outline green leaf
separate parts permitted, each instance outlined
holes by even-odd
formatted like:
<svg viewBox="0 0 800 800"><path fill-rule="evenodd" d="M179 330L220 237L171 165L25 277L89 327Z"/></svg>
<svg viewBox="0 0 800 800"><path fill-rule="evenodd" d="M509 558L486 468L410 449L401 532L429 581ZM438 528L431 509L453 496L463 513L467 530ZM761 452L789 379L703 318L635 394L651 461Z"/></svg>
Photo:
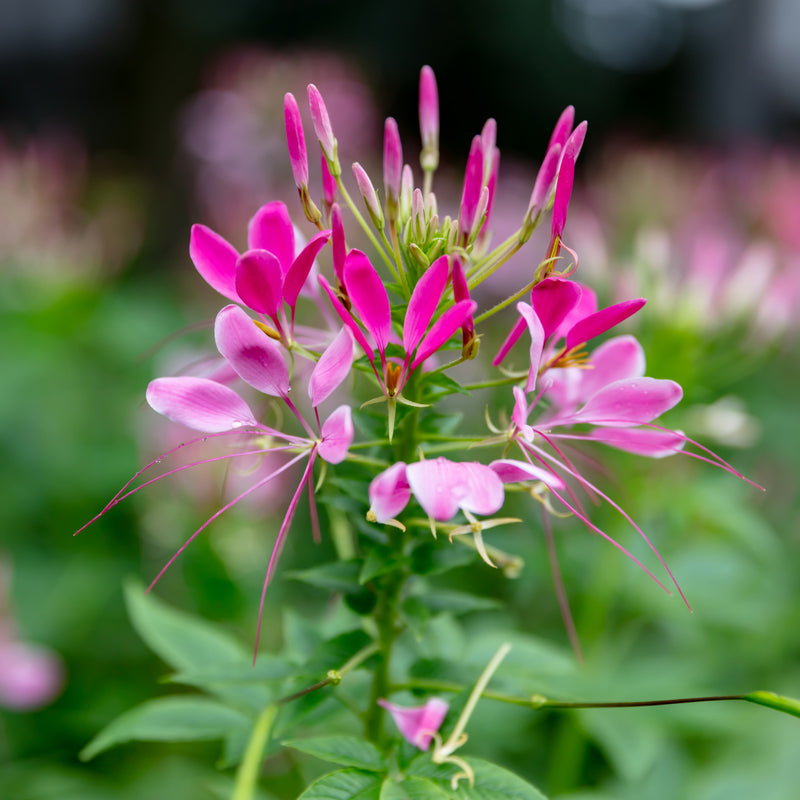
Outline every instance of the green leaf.
<svg viewBox="0 0 800 800"><path fill-rule="evenodd" d="M430 779L417 776L406 776L400 781L390 777L385 780L381 790L380 800L452 800L454 793L449 788L445 789L441 784Z"/></svg>
<svg viewBox="0 0 800 800"><path fill-rule="evenodd" d="M359 583L364 584L378 576L388 573L402 566L406 565L407 559L398 560L396 555L389 547L385 547L378 545L371 547L364 560L359 576Z"/></svg>
<svg viewBox="0 0 800 800"><path fill-rule="evenodd" d="M227 665L212 669L204 669L190 670L176 673L168 678L169 682L201 687L211 685L243 685L260 684L285 680L296 673L296 667L279 657L268 654L259 654L255 666L251 662Z"/></svg>
<svg viewBox="0 0 800 800"><path fill-rule="evenodd" d="M346 769L330 773L322 777L310 785L300 796L297 800L380 800L381 780L377 775L355 769Z"/></svg>
<svg viewBox="0 0 800 800"><path fill-rule="evenodd" d="M196 617L174 609L164 603L151 593L146 594L138 582L129 582L125 588L125 599L131 621L137 632L150 648L167 663L179 671L196 670L200 665L205 669L223 665L250 663L251 655L238 642L210 624Z"/></svg>
<svg viewBox="0 0 800 800"><path fill-rule="evenodd" d="M361 567L360 560L330 562L307 569L284 572L284 577L300 581L325 590L346 593L354 593L360 591L359 574Z"/></svg>
<svg viewBox="0 0 800 800"><path fill-rule="evenodd" d="M800 700L780 695L767 691L756 691L743 696L743 699L749 702L762 705L800 718Z"/></svg>
<svg viewBox="0 0 800 800"><path fill-rule="evenodd" d="M501 605L497 600L473 595L469 593L450 590L433 590L431 591L422 591L414 595L418 601L433 611L450 611L457 614L473 611L481 611L497 609Z"/></svg>
<svg viewBox="0 0 800 800"><path fill-rule="evenodd" d="M90 741L80 754L81 760L88 760L116 745L133 740L148 741L196 741L220 739L239 729L252 725L252 720L244 714L216 701L200 697L166 697L146 702L120 715Z"/></svg>
<svg viewBox="0 0 800 800"><path fill-rule="evenodd" d="M466 780L460 780L456 792L450 791L450 778L461 770L456 766L434 764L428 754L422 754L408 765L407 774L431 779L448 792L451 798L455 795L461 800L548 800L545 796L534 786L513 773L487 761L469 756L461 756L473 769L475 776L475 784L471 788Z"/></svg>
<svg viewBox="0 0 800 800"><path fill-rule="evenodd" d="M310 739L293 739L282 742L284 745L316 757L322 760L348 767L353 767L371 771L385 771L387 766L381 754L375 746L366 740L351 736L330 736Z"/></svg>

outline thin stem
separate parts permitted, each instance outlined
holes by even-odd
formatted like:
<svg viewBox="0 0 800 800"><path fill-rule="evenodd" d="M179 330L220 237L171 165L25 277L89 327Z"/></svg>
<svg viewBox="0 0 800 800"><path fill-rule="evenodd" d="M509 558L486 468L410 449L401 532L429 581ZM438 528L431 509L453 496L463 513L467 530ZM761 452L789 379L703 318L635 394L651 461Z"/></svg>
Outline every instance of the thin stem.
<svg viewBox="0 0 800 800"><path fill-rule="evenodd" d="M505 308L525 295L536 285L536 280L531 282L506 299L498 303L494 306L474 319L474 324L479 324Z"/></svg>
<svg viewBox="0 0 800 800"><path fill-rule="evenodd" d="M369 239L384 261L395 279L401 282L395 270L394 265L381 244L374 234L371 227L363 217L345 187L341 175L336 177L337 186L351 211Z"/></svg>
<svg viewBox="0 0 800 800"><path fill-rule="evenodd" d="M237 771L231 800L251 800L255 794L260 767L273 723L278 710L276 705L272 704L267 706L257 719L245 751L243 759Z"/></svg>

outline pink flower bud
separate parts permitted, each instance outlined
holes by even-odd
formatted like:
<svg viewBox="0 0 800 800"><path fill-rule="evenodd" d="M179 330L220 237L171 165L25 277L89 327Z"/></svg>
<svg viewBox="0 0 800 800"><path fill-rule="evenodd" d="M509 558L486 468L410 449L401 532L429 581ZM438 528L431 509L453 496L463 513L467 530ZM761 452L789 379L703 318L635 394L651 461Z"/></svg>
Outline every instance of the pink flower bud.
<svg viewBox="0 0 800 800"><path fill-rule="evenodd" d="M307 153L300 113L294 95L287 92L284 99L284 112L288 151L295 183L301 191L307 187L309 178Z"/></svg>
<svg viewBox="0 0 800 800"><path fill-rule="evenodd" d="M421 156L421 163L424 170L435 170L438 165L439 151L439 110L438 91L435 77L432 68L426 65L422 68L420 76L419 101L419 111L420 127L423 149Z"/></svg>
<svg viewBox="0 0 800 800"><path fill-rule="evenodd" d="M424 705L416 707L401 707L383 699L378 699L378 704L389 711L394 721L404 738L415 746L424 751L429 748L432 735L438 731L447 713L449 706L445 701L438 698L431 698Z"/></svg>
<svg viewBox="0 0 800 800"><path fill-rule="evenodd" d="M469 237L476 215L483 185L483 157L480 136L474 136L467 162L461 200L459 216L459 229L462 234L462 240L466 241Z"/></svg>
<svg viewBox="0 0 800 800"><path fill-rule="evenodd" d="M382 230L384 223L384 217L382 208L373 185L366 172L357 161L352 167L354 177L360 193L365 203L371 219L376 228Z"/></svg>
<svg viewBox="0 0 800 800"><path fill-rule="evenodd" d="M412 210L412 201L414 186L413 174L410 166L406 164L403 168L401 180L400 199L400 219L404 220L411 216Z"/></svg>
<svg viewBox="0 0 800 800"><path fill-rule="evenodd" d="M554 127L547 149L549 151L557 144L563 147L572 130L574 122L575 110L571 104L563 111Z"/></svg>
<svg viewBox="0 0 800 800"><path fill-rule="evenodd" d="M329 164L335 164L337 160L337 148L335 139L326 106L320 93L314 84L308 84L308 99L312 120L318 140Z"/></svg>
<svg viewBox="0 0 800 800"><path fill-rule="evenodd" d="M402 148L397 123L392 117L386 118L384 132L383 170L384 184L387 201L391 204L396 204L399 199L401 184L401 176L403 167Z"/></svg>

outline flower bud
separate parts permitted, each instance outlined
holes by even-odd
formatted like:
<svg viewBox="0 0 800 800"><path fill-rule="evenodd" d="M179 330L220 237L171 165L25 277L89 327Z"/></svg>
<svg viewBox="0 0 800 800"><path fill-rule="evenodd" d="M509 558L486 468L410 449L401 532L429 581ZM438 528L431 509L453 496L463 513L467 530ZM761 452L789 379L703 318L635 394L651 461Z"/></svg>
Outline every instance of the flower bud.
<svg viewBox="0 0 800 800"><path fill-rule="evenodd" d="M320 154L323 195L323 201L328 215L330 215L331 209L335 202L337 187L335 179L331 174L324 153Z"/></svg>
<svg viewBox="0 0 800 800"><path fill-rule="evenodd" d="M459 227L462 233L462 238L465 244L471 233L481 195L483 184L483 157L480 136L474 136L466 166L459 216Z"/></svg>
<svg viewBox="0 0 800 800"><path fill-rule="evenodd" d="M437 168L439 160L439 110L438 91L435 77L432 68L426 65L422 68L420 76L419 99L419 109L420 129L423 147L420 159L423 170L432 172Z"/></svg>
<svg viewBox="0 0 800 800"><path fill-rule="evenodd" d="M384 132L383 169L384 186L387 206L387 213L390 220L396 220L399 212L402 171L403 171L402 148L397 123L392 117L386 118Z"/></svg>
<svg viewBox="0 0 800 800"><path fill-rule="evenodd" d="M335 178L342 172L338 159L338 151L337 142L334 136L326 106L320 93L314 84L308 84L308 99L312 120L318 140L328 162L331 173Z"/></svg>
<svg viewBox="0 0 800 800"><path fill-rule="evenodd" d="M410 165L405 164L402 171L400 194L399 217L401 221L405 221L411 216L412 210L412 199L414 187L413 175Z"/></svg>
<svg viewBox="0 0 800 800"><path fill-rule="evenodd" d="M373 225L380 231L384 226L384 217L382 208L373 185L365 171L357 161L352 166L354 177L360 193L364 201Z"/></svg>

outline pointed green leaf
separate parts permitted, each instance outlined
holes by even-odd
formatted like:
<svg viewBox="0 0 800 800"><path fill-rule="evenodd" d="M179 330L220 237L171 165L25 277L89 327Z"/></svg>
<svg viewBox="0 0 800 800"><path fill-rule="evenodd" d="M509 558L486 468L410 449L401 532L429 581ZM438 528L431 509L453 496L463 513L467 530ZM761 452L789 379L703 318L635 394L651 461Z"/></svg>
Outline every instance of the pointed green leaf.
<svg viewBox="0 0 800 800"><path fill-rule="evenodd" d="M216 701L200 697L166 697L146 702L122 714L101 731L80 753L81 759L88 760L114 746L131 740L150 741L196 741L220 739L238 729L247 728L252 725L252 720L244 714Z"/></svg>
<svg viewBox="0 0 800 800"><path fill-rule="evenodd" d="M172 608L161 601L152 593L146 594L138 583L132 582L125 586L125 597L129 615L136 631L151 649L166 662L179 671L196 670L200 665L205 669L220 665L251 662L252 655L237 642L214 626L196 617Z"/></svg>
<svg viewBox="0 0 800 800"><path fill-rule="evenodd" d="M284 745L332 763L348 767L354 767L370 771L385 771L387 766L381 754L375 746L366 740L350 736L331 736L309 739L295 739L284 741Z"/></svg>
<svg viewBox="0 0 800 800"><path fill-rule="evenodd" d="M405 774L431 779L450 793L451 798L454 794L461 800L548 800L545 796L534 786L513 773L487 761L458 753L473 768L476 783L471 788L465 778L459 781L457 793L450 791L450 778L462 770L452 765L438 765L433 763L429 754L423 754L410 763Z"/></svg>
<svg viewBox="0 0 800 800"><path fill-rule="evenodd" d="M389 777L385 780L381 789L380 800L453 800L454 794L449 788L445 789L442 784L431 779L408 775L399 781Z"/></svg>
<svg viewBox="0 0 800 800"><path fill-rule="evenodd" d="M300 796L297 800L380 800L381 781L378 775L353 769L346 769L330 773L322 777L310 785Z"/></svg>
<svg viewBox="0 0 800 800"><path fill-rule="evenodd" d="M449 611L458 614L474 611L491 610L498 608L501 604L497 600L473 595L468 593L451 590L432 590L413 595L426 607L436 612Z"/></svg>
<svg viewBox="0 0 800 800"><path fill-rule="evenodd" d="M351 561L339 561L327 563L304 570L297 570L284 572L284 577L300 581L325 590L346 593L358 592L361 587L358 578L362 563L358 560Z"/></svg>

